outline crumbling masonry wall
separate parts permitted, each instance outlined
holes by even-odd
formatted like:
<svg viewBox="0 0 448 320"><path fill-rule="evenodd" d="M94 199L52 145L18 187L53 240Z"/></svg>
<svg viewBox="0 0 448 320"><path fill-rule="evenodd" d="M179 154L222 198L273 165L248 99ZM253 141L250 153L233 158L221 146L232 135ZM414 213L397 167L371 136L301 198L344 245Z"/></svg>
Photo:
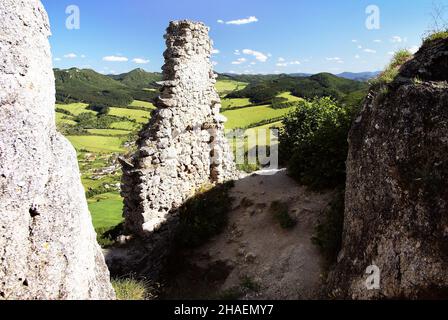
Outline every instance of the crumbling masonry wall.
<svg viewBox="0 0 448 320"><path fill-rule="evenodd" d="M157 109L154 113L150 122L141 132L138 142L138 149L129 162L123 161L123 173L122 194L125 200L124 214L127 229L135 234L146 235L154 231L158 231L182 203L199 189L206 184L222 182L233 178L236 172L232 154L224 134L224 123L226 119L220 113L220 99L215 89L216 78L210 61L212 43L208 35L209 30L204 24L187 21L171 22L165 36L167 48L164 54L165 62L163 69L164 79L160 97L156 101Z"/></svg>
<svg viewBox="0 0 448 320"><path fill-rule="evenodd" d="M56 131L55 118L55 87L49 41L50 29L47 15L39 0L0 0L0 299L48 299L52 300L65 299L111 299L115 297L102 252L97 242L80 177L76 153L70 143Z"/></svg>

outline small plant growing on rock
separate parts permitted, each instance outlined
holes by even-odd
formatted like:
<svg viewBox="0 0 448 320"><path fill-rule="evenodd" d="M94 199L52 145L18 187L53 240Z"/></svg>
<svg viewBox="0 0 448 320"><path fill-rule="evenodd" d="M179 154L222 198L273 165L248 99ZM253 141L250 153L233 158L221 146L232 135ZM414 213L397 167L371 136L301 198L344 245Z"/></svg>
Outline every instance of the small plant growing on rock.
<svg viewBox="0 0 448 320"><path fill-rule="evenodd" d="M278 201L274 201L271 205L270 210L273 215L274 219L278 222L283 229L292 229L297 225L297 221L292 218L289 212L289 208L288 204Z"/></svg>
<svg viewBox="0 0 448 320"><path fill-rule="evenodd" d="M137 280L133 278L125 278L123 279L116 279L112 280L112 284L115 290L116 294L118 300L129 301L138 301L154 299L155 298L149 291L149 284L146 282L141 280Z"/></svg>
<svg viewBox="0 0 448 320"><path fill-rule="evenodd" d="M396 52L392 60L385 70L382 72L378 78L372 81L372 85L381 85L388 84L394 81L397 76L402 65L413 57L412 53L408 49L403 49Z"/></svg>

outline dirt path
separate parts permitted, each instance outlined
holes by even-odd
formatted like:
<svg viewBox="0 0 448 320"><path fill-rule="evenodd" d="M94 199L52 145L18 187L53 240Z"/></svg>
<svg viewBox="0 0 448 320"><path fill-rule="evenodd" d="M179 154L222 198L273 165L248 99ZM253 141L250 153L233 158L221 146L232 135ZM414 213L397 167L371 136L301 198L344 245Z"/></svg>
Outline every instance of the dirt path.
<svg viewBox="0 0 448 320"><path fill-rule="evenodd" d="M207 245L185 255L188 260L188 271L176 280L177 288L173 297L186 297L179 291L180 287L188 291L202 291L209 296L215 292L223 297L233 298L236 293L243 299L311 299L319 297L322 277L322 260L318 248L311 243L314 231L323 210L331 200L332 193L319 194L311 192L299 185L287 175L285 171L281 170L272 175L267 175L262 171L237 181L235 187L231 192L234 199L233 208L229 215L230 223L224 232L210 241ZM280 201L289 204L290 214L297 222L296 227L291 230L282 229L270 210L271 202ZM191 280L204 275L207 280L207 285L200 281L191 282Z"/></svg>

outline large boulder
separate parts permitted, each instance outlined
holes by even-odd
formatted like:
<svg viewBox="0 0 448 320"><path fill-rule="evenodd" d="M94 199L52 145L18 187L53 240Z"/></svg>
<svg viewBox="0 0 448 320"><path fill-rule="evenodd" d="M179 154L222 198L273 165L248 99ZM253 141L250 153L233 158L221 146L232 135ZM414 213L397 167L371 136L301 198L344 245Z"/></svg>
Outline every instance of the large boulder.
<svg viewBox="0 0 448 320"><path fill-rule="evenodd" d="M0 6L0 204L0 299L111 299L115 298L102 252L97 242L80 177L75 150L67 140L55 130L55 86L49 42L50 29L46 12L39 0L1 0Z"/></svg>
<svg viewBox="0 0 448 320"><path fill-rule="evenodd" d="M391 84L382 86L371 92L350 134L350 148L347 167L348 173L344 235L343 246L336 269L330 277L332 295L339 298L361 299L430 298L448 298L448 292L448 70L448 38L432 41L427 41L413 59L404 64L395 80ZM372 272L370 279L365 271ZM375 280L380 280L375 287Z"/></svg>

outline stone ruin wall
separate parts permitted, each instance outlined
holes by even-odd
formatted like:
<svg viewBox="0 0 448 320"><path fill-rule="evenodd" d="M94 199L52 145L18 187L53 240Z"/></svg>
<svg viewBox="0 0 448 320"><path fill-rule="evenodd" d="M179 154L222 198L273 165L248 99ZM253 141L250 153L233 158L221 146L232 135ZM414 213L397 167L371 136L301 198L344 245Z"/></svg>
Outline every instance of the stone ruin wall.
<svg viewBox="0 0 448 320"><path fill-rule="evenodd" d="M0 294L0 299L53 299L111 299L115 298L102 252L97 242L80 177L76 153L70 143L56 131L55 118L55 87L49 41L50 29L47 15L39 0L0 0L0 7Z"/></svg>
<svg viewBox="0 0 448 320"><path fill-rule="evenodd" d="M153 114L151 121L141 132L138 142L138 150L128 162L123 160L123 173L122 194L125 200L124 214L126 221L126 229L135 234L146 236L154 231L159 231L181 205L200 188L207 184L224 182L235 177L236 171L231 151L224 134L225 117L220 114L221 102L215 88L216 78L210 59L213 44L208 35L209 29L204 24L187 21L171 22L165 36L167 48L164 54L165 60L161 93L156 102L157 109Z"/></svg>

